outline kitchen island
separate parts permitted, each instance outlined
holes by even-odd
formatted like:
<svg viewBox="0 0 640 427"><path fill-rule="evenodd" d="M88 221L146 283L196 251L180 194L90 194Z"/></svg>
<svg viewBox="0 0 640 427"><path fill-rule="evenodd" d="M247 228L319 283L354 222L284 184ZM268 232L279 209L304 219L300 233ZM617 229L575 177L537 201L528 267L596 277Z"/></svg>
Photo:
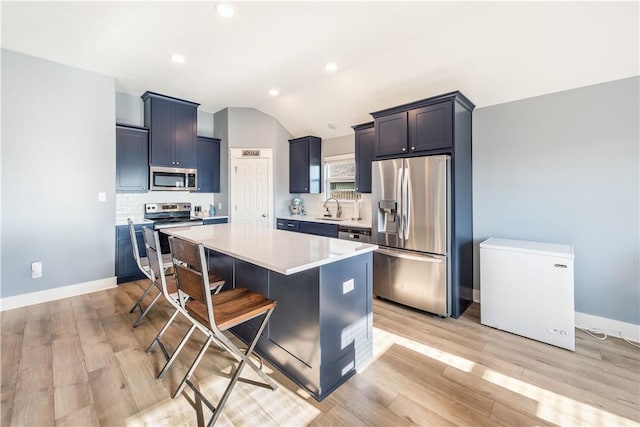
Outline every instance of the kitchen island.
<svg viewBox="0 0 640 427"><path fill-rule="evenodd" d="M245 287L275 300L278 304L256 347L257 352L318 400L322 400L372 358L372 256L377 246L330 238L237 224L218 224L205 226L174 228L162 232L196 243L202 243L207 250L210 269L226 279L228 287ZM237 336L246 341L257 331L258 319L232 329Z"/></svg>

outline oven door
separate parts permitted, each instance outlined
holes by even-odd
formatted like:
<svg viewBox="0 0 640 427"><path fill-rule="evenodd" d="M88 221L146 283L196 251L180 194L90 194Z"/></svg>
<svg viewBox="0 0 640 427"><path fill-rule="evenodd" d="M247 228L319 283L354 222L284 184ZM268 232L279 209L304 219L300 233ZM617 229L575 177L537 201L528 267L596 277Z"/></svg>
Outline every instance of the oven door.
<svg viewBox="0 0 640 427"><path fill-rule="evenodd" d="M161 167L150 167L150 186L152 191L188 191L196 189L196 170L192 169L171 168Z"/></svg>

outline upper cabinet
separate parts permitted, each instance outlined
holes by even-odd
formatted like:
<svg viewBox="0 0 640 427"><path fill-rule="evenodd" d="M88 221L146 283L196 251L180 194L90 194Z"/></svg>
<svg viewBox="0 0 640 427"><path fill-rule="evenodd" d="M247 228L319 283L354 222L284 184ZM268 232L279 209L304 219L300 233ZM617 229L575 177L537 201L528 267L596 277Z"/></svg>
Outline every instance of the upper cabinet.
<svg viewBox="0 0 640 427"><path fill-rule="evenodd" d="M220 139L204 137L197 137L197 192L216 193L220 193Z"/></svg>
<svg viewBox="0 0 640 427"><path fill-rule="evenodd" d="M455 105L459 105L470 112L475 106L458 91L372 113L375 126L375 158L382 158L430 154L432 152L449 152L453 149L454 137L454 115Z"/></svg>
<svg viewBox="0 0 640 427"><path fill-rule="evenodd" d="M290 161L289 178L290 193L320 193L322 189L321 139L313 136L308 136L290 140L289 163Z"/></svg>
<svg viewBox="0 0 640 427"><path fill-rule="evenodd" d="M355 149L356 179L355 190L361 193L371 193L371 177L372 171L371 167L374 156L375 133L374 122L358 125L352 127L355 132Z"/></svg>
<svg viewBox="0 0 640 427"><path fill-rule="evenodd" d="M170 97L146 91L142 96L144 103L144 125L150 129L150 157L149 164L153 166L160 166L182 168L197 168L197 109L199 104Z"/></svg>
<svg viewBox="0 0 640 427"><path fill-rule="evenodd" d="M116 192L142 192L148 190L148 136L149 134L147 129L121 125L116 125Z"/></svg>

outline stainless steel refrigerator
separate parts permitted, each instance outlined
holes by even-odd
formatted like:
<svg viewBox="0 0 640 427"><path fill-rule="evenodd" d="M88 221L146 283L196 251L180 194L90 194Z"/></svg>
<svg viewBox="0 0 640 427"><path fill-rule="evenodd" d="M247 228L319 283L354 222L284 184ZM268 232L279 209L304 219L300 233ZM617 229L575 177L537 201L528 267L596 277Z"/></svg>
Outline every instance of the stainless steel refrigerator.
<svg viewBox="0 0 640 427"><path fill-rule="evenodd" d="M420 157L374 161L372 167L372 241L381 247L374 253L374 264L373 291L378 296L442 316L448 316L451 312L451 295L449 281L450 229L449 206L450 156L446 155Z"/></svg>

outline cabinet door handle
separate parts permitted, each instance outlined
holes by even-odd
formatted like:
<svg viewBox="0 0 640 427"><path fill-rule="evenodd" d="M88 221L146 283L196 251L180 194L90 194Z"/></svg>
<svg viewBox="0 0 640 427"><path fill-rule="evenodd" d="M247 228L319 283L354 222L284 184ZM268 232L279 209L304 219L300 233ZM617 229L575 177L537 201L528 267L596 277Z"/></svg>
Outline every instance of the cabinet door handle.
<svg viewBox="0 0 640 427"><path fill-rule="evenodd" d="M567 268L567 265L563 264L554 264L554 267L561 268Z"/></svg>
<svg viewBox="0 0 640 427"><path fill-rule="evenodd" d="M403 153L405 150L406 152L406 148L402 148Z"/></svg>
<svg viewBox="0 0 640 427"><path fill-rule="evenodd" d="M412 150L415 151L416 147L415 149L415 146L412 146Z"/></svg>
<svg viewBox="0 0 640 427"><path fill-rule="evenodd" d="M292 224L287 224L287 227L292 228L295 226Z"/></svg>
<svg viewBox="0 0 640 427"><path fill-rule="evenodd" d="M262 214L262 217L266 218L267 216L267 214Z"/></svg>

